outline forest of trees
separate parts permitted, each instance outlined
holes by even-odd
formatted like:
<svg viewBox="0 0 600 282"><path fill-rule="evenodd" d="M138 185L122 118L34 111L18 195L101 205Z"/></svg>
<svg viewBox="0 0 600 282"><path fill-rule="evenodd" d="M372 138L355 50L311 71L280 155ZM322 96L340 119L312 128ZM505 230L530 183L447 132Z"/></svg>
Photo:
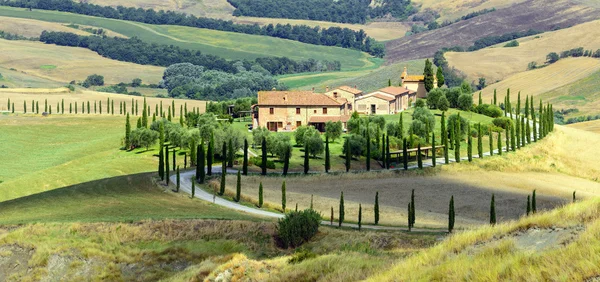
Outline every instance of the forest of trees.
<svg viewBox="0 0 600 282"><path fill-rule="evenodd" d="M96 52L102 56L116 60L145 65L166 66L186 62L203 67L208 70L217 70L229 73L238 73L238 61L229 61L217 56L203 54L199 51L194 51L169 45L148 44L137 38L126 38L90 36L80 36L72 33L62 32L53 32L43 31L39 40L48 44L86 48ZM319 61L312 59L304 61L296 61L283 57L269 57L267 58L260 58L253 62L249 61L240 62L245 69L253 69L258 72L267 72L273 75L278 75L305 72L330 71L340 71L341 65L339 61Z"/></svg>
<svg viewBox="0 0 600 282"><path fill-rule="evenodd" d="M255 97L257 92L263 90L270 90L274 88L281 90L286 90L285 85L279 84L275 78L268 74L252 70L248 70L243 67L241 62L238 62L236 66L238 72L234 74L216 70L206 70L201 66L194 65L189 63L183 63L171 65L165 70L162 81L159 86L167 89L171 97L198 99L207 100L225 100L246 97Z"/></svg>
<svg viewBox="0 0 600 282"><path fill-rule="evenodd" d="M103 6L69 0L0 0L0 5L6 6L60 11L100 17L126 20L151 24L164 24L186 26L216 30L275 37L317 45L334 46L359 50L366 52L378 57L384 57L384 45L365 35L364 30L354 31L347 28L332 27L328 28L312 27L304 25L268 25L262 26L256 25L236 24L231 21L198 17L170 11L155 11L151 9L131 8L121 6L115 7Z"/></svg>
<svg viewBox="0 0 600 282"><path fill-rule="evenodd" d="M316 20L345 23L364 23L370 18L374 18L383 17L389 14L394 18L405 19L416 12L416 8L412 6L410 0L385 0L381 1L381 5L374 7L370 7L371 0L341 0L337 1L329 0L309 0L305 1L283 0L228 0L229 3L236 8L233 14L235 16L247 16L277 18L300 19Z"/></svg>

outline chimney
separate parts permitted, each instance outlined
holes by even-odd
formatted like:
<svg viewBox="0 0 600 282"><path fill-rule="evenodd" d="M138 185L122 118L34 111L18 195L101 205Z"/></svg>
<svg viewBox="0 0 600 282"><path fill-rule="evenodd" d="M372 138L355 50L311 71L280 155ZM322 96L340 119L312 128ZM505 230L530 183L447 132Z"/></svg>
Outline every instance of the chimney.
<svg viewBox="0 0 600 282"><path fill-rule="evenodd" d="M312 87L312 91L314 94L315 89L316 88Z"/></svg>
<svg viewBox="0 0 600 282"><path fill-rule="evenodd" d="M358 89L356 84L355 86L354 84L354 88L357 89Z"/></svg>
<svg viewBox="0 0 600 282"><path fill-rule="evenodd" d="M329 87L327 85L325 89L327 93L328 91L329 93Z"/></svg>

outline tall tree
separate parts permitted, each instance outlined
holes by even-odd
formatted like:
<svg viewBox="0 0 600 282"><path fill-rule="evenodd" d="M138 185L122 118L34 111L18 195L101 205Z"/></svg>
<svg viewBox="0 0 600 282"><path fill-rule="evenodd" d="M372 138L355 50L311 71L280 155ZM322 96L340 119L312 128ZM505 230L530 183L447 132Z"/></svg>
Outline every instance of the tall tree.
<svg viewBox="0 0 600 282"><path fill-rule="evenodd" d="M415 191L416 190L412 189L411 196L411 203L410 201L411 209L411 217L410 224L413 228L416 221L415 204Z"/></svg>
<svg viewBox="0 0 600 282"><path fill-rule="evenodd" d="M163 147L161 146L159 150L159 157L158 172L162 182L164 179L164 154L162 149Z"/></svg>
<svg viewBox="0 0 600 282"><path fill-rule="evenodd" d="M266 175L267 171L267 145L266 138L264 137L262 138L261 151L261 158L262 156L261 163L261 173L262 175Z"/></svg>
<svg viewBox="0 0 600 282"><path fill-rule="evenodd" d="M362 207L361 203L359 203L359 207L358 220L358 228L359 232L361 230L362 220Z"/></svg>
<svg viewBox="0 0 600 282"><path fill-rule="evenodd" d="M496 223L496 219L495 202L495 196L493 193L492 196L490 206L490 223L491 225L495 225Z"/></svg>
<svg viewBox="0 0 600 282"><path fill-rule="evenodd" d="M448 232L451 233L453 231L455 222L455 218L454 201L453 196L452 194L451 199L449 205L449 217L448 228Z"/></svg>
<svg viewBox="0 0 600 282"><path fill-rule="evenodd" d="M533 141L536 142L537 142L538 139L536 121L536 114L534 110L533 100L533 96L532 95L530 104L531 110L530 108L532 119L532 123Z"/></svg>
<svg viewBox="0 0 600 282"><path fill-rule="evenodd" d="M483 137L481 127L481 123L479 123L478 126L478 152L479 158L483 158Z"/></svg>
<svg viewBox="0 0 600 282"><path fill-rule="evenodd" d="M350 144L350 140L348 139L346 140L345 151L345 162L346 172L349 172L351 164L351 155Z"/></svg>
<svg viewBox="0 0 600 282"><path fill-rule="evenodd" d="M493 156L494 154L494 147L493 142L494 144L493 132L490 126L489 131L489 144L490 156Z"/></svg>
<svg viewBox="0 0 600 282"><path fill-rule="evenodd" d="M507 124L505 131L505 140L506 152L509 152L510 150L510 124L511 123Z"/></svg>
<svg viewBox="0 0 600 282"><path fill-rule="evenodd" d="M532 196L531 205L532 213L536 213L537 212L536 197L536 190L534 190Z"/></svg>
<svg viewBox="0 0 600 282"><path fill-rule="evenodd" d="M207 175L212 175L212 168L214 160L214 148L215 144L214 139L214 135L212 132L211 135L208 145L207 152Z"/></svg>
<svg viewBox="0 0 600 282"><path fill-rule="evenodd" d="M417 159L418 167L419 169L423 169L423 164L421 152L421 145L419 142L417 149Z"/></svg>
<svg viewBox="0 0 600 282"><path fill-rule="evenodd" d="M339 220L339 227L341 227L344 220L344 215L345 217L344 210L344 201L343 192L342 190L340 198L339 211L338 222Z"/></svg>
<svg viewBox="0 0 600 282"><path fill-rule="evenodd" d="M287 147L284 153L284 159L283 172L283 176L287 176L288 171L289 167L289 163L291 151L291 148L289 147Z"/></svg>
<svg viewBox="0 0 600 282"><path fill-rule="evenodd" d="M404 170L408 170L408 147L406 138L404 138L403 141L403 164Z"/></svg>
<svg viewBox="0 0 600 282"><path fill-rule="evenodd" d="M145 96L143 102L142 120L142 126L146 128L148 127L148 119L147 104Z"/></svg>
<svg viewBox="0 0 600 282"><path fill-rule="evenodd" d="M287 182L283 181L281 189L282 193L282 210L285 214L286 210L286 183Z"/></svg>
<svg viewBox="0 0 600 282"><path fill-rule="evenodd" d="M308 142L305 142L304 145L304 163L303 168L304 170L304 174L308 174L309 168L309 157L308 146Z"/></svg>
<svg viewBox="0 0 600 282"><path fill-rule="evenodd" d="M478 99L479 97L478 105L482 105L483 104L482 95L482 91L479 92L479 96Z"/></svg>
<svg viewBox="0 0 600 282"><path fill-rule="evenodd" d="M258 207L261 208L263 205L263 186L262 182L260 182L259 187L258 203Z"/></svg>
<svg viewBox="0 0 600 282"><path fill-rule="evenodd" d="M193 199L195 196L195 177L196 179L195 175L193 178L192 176L191 183L191 198Z"/></svg>
<svg viewBox="0 0 600 282"><path fill-rule="evenodd" d="M224 162L224 158L221 167L221 171L220 188L219 195L221 196L225 194L226 178L227 170L225 160ZM223 143L223 147L226 148L225 143Z"/></svg>
<svg viewBox="0 0 600 282"><path fill-rule="evenodd" d="M424 81L425 89L428 93L429 92L434 88L434 76L433 65L429 59L426 59L425 64L424 73Z"/></svg>
<svg viewBox="0 0 600 282"><path fill-rule="evenodd" d="M379 221L379 194L377 190L375 198L374 211L374 224L377 225L378 225Z"/></svg>
<svg viewBox="0 0 600 282"><path fill-rule="evenodd" d="M198 180L201 185L205 182L205 161L204 140L201 140L200 145L198 146L196 155L197 157L196 175L198 175Z"/></svg>
<svg viewBox="0 0 600 282"><path fill-rule="evenodd" d="M399 122L398 134L397 138L402 139L404 138L404 133L403 116L403 112L400 113Z"/></svg>
<svg viewBox="0 0 600 282"><path fill-rule="evenodd" d="M472 162L472 152L473 148L472 143L472 136L469 132L467 139L468 144L467 145L467 149L468 161L471 162Z"/></svg>
<svg viewBox="0 0 600 282"><path fill-rule="evenodd" d="M460 149L461 137L460 139L461 133L461 128L460 130L461 123L460 114L459 112L457 121L454 124L454 128L455 144L454 148L455 154L455 161L460 164L461 154Z"/></svg>
<svg viewBox="0 0 600 282"><path fill-rule="evenodd" d="M236 192L236 196L235 200L236 202L240 202L241 198L241 173L238 169L237 175Z"/></svg>
<svg viewBox="0 0 600 282"><path fill-rule="evenodd" d="M386 139L385 154L386 165L386 169L390 169L391 164L390 147L389 135L390 134L386 135Z"/></svg>
<svg viewBox="0 0 600 282"><path fill-rule="evenodd" d="M326 136L325 157L325 172L328 173L329 173L330 167L331 166L330 161L330 157L329 142L329 138L330 137Z"/></svg>
<svg viewBox="0 0 600 282"><path fill-rule="evenodd" d="M177 166L176 171L176 192L179 192L180 186L180 170L179 166Z"/></svg>
<svg viewBox="0 0 600 282"><path fill-rule="evenodd" d="M436 147L435 132L432 131L432 166L435 167L436 167L436 163L437 161L436 157L437 152L436 151Z"/></svg>
<svg viewBox="0 0 600 282"><path fill-rule="evenodd" d="M437 80L437 85L439 88L443 86L445 83L445 79L443 73L442 67L438 67L437 70L436 76Z"/></svg>
<svg viewBox="0 0 600 282"><path fill-rule="evenodd" d="M164 148L165 152L165 157L164 161L165 165L165 170L166 178L165 176L166 185L168 186L170 181L169 176L170 176L169 157L169 145L165 144Z"/></svg>
<svg viewBox="0 0 600 282"><path fill-rule="evenodd" d="M526 215L529 216L531 212L531 208L530 195L528 195L527 198L527 204L526 211Z"/></svg>
<svg viewBox="0 0 600 282"><path fill-rule="evenodd" d="M247 175L248 173L248 142L246 138L244 140L244 148L243 165L243 175Z"/></svg>
<svg viewBox="0 0 600 282"><path fill-rule="evenodd" d="M228 142L228 146L227 157L228 161L227 166L229 167L233 167L233 164L235 156L235 151L234 151L232 138L229 138Z"/></svg>
<svg viewBox="0 0 600 282"><path fill-rule="evenodd" d="M515 126L511 125L510 127L511 131L511 148L513 152L516 151L516 143L515 130Z"/></svg>
<svg viewBox="0 0 600 282"><path fill-rule="evenodd" d="M125 149L128 150L131 148L131 127L129 114L126 115L125 135Z"/></svg>
<svg viewBox="0 0 600 282"><path fill-rule="evenodd" d="M371 143L369 126L367 123L366 138L366 147L367 145L366 152L366 167L367 171L370 171L371 155Z"/></svg>
<svg viewBox="0 0 600 282"><path fill-rule="evenodd" d="M412 209L410 201L408 204L408 217L407 215L408 223L408 231L410 232L412 228L411 222L412 220Z"/></svg>
<svg viewBox="0 0 600 282"><path fill-rule="evenodd" d="M493 104L496 105L497 105L497 94L496 89L494 89L493 100Z"/></svg>

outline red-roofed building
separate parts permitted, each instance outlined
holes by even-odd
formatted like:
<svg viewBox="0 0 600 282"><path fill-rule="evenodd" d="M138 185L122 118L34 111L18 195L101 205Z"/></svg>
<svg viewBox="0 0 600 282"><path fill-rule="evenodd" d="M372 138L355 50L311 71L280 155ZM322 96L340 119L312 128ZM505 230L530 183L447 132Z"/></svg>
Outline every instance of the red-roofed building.
<svg viewBox="0 0 600 282"><path fill-rule="evenodd" d="M294 131L298 126L312 125L320 131L324 131L326 121L342 121L344 129L349 116L347 109L347 103L345 99L335 99L327 95L310 91L262 91L258 93L258 104L254 106L254 112L253 127L265 127L272 131Z"/></svg>
<svg viewBox="0 0 600 282"><path fill-rule="evenodd" d="M406 87L390 86L362 96L356 99L355 103L356 105L356 111L360 114L373 114L377 115L388 114L396 114L408 108L416 98L416 92L405 88Z"/></svg>

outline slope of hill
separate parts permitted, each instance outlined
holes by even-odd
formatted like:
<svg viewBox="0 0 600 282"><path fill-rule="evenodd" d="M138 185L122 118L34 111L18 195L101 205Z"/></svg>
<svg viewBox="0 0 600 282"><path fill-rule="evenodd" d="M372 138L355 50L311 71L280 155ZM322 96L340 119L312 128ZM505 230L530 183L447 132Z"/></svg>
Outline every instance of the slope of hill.
<svg viewBox="0 0 600 282"><path fill-rule="evenodd" d="M440 18L436 20L441 23L447 20L450 21L463 16L469 13L479 11L485 9L489 9L494 8L498 9L503 8L526 1L527 0L489 0L485 1L475 0L449 1L429 0L413 0L412 2L420 7L420 10L425 10L429 9L440 13Z"/></svg>
<svg viewBox="0 0 600 282"><path fill-rule="evenodd" d="M67 22L107 29L129 37L137 37L146 42L151 43L172 45L191 50L196 50L228 59L247 59L251 60L260 57L282 56L291 58L304 60L312 58L318 60L340 61L343 68L359 68L369 64L367 60L368 54L353 50L343 48L315 45L277 38L187 27L180 26L154 25L74 14L52 11L38 10L30 11L2 6L0 10L0 16L33 19L44 21L62 23Z"/></svg>
<svg viewBox="0 0 600 282"><path fill-rule="evenodd" d="M533 29L541 31L548 31L560 27L566 27L597 19L600 14L599 10L586 6L572 3L568 0L558 0L550 6L545 0L527 0L527 1L467 20L438 29L399 39L386 42L386 58L389 63L433 56L435 52L444 47L462 46L467 47L471 46L476 39L491 35L501 35L506 33Z"/></svg>
<svg viewBox="0 0 600 282"><path fill-rule="evenodd" d="M494 88L498 93L498 100L505 96L507 88L511 88L511 99L517 100L516 92L521 91L523 100L525 95L536 96L574 83L591 75L600 70L600 60L593 58L569 58L567 59L562 59L557 62L546 67L534 70L521 72L513 75L497 83L488 86L482 90L484 101L490 101L493 97ZM563 91L562 95L571 95ZM555 104L556 109L561 106ZM558 95L552 95L554 99ZM487 66L491 67L492 63Z"/></svg>
<svg viewBox="0 0 600 282"><path fill-rule="evenodd" d="M600 21L594 21L581 24L569 28L548 32L538 35L518 39L519 46L508 48L503 47L505 43L472 52L447 52L445 56L450 66L454 67L466 74L469 80L476 80L481 77L486 78L489 83L505 79L509 76L526 70L529 63L533 61L542 66L546 60L546 55L552 52L560 53L562 51L582 47L586 50L591 50L595 51L600 48ZM478 62L474 65L472 62Z"/></svg>
<svg viewBox="0 0 600 282"><path fill-rule="evenodd" d="M28 75L59 82L67 83L73 80L82 81L89 75L94 74L104 75L106 84L116 84L122 82L129 82L135 78L140 78L147 83L158 83L161 79L164 71L162 67L140 65L131 63L122 62L105 58L92 51L81 48L50 45L39 42L23 41L12 41L0 39L0 66L6 69L14 69Z"/></svg>
<svg viewBox="0 0 600 282"><path fill-rule="evenodd" d="M600 114L600 71L597 71L592 74L584 78L559 88L557 88L539 95L540 98L554 104L556 109L568 109L575 108L579 110L578 112L571 113L571 116L592 115Z"/></svg>
<svg viewBox="0 0 600 282"><path fill-rule="evenodd" d="M600 134L600 120L593 120L595 121L591 121L576 123L568 125L568 127L591 132Z"/></svg>

